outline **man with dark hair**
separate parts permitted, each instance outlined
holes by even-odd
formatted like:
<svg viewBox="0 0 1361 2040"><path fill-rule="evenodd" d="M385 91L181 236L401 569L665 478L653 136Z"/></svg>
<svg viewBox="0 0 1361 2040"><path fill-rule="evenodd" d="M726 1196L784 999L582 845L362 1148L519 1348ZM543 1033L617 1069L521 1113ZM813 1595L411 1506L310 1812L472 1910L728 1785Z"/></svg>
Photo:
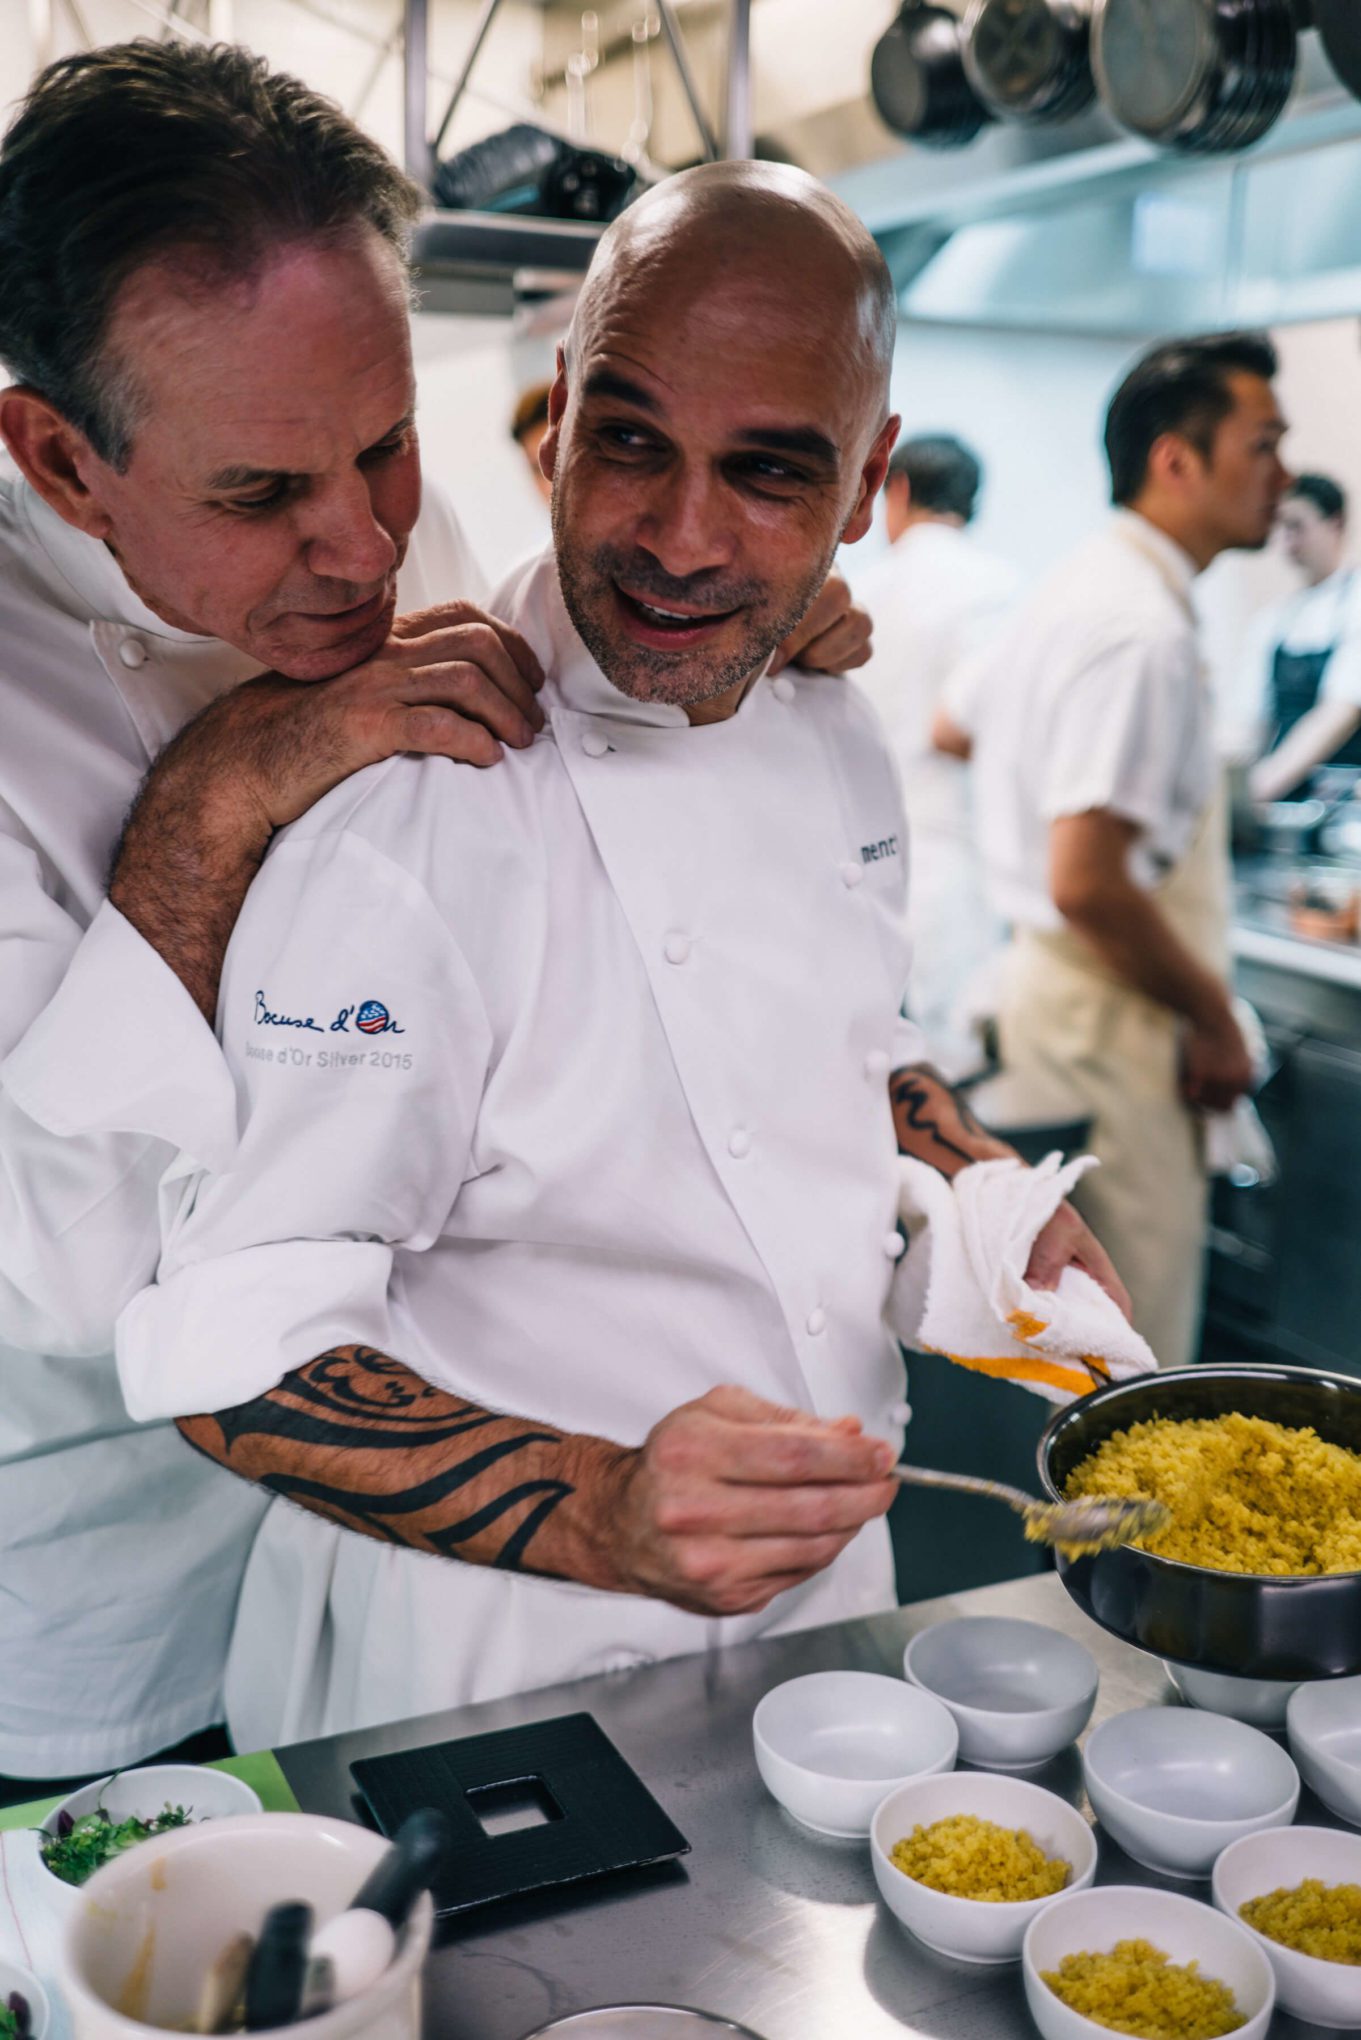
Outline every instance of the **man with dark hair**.
<svg viewBox="0 0 1361 2040"><path fill-rule="evenodd" d="M536 490L545 503L551 502L551 481L543 474L538 453L549 428L548 402L551 385L547 383L534 385L522 392L514 407L511 424L511 435L525 457Z"/></svg>
<svg viewBox="0 0 1361 2040"><path fill-rule="evenodd" d="M912 828L909 892L914 955L909 1004L947 1075L962 1076L978 1064L980 1053L961 1006L968 982L1001 937L988 906L973 835L967 765L959 756L945 756L932 737L948 685L962 685L1020 590L1020 577L1009 563L985 550L969 532L982 482L981 462L958 438L940 434L913 437L895 447L882 494L889 549L856 581L857 593L876 618L875 648L861 678L885 723L903 777L905 801Z"/></svg>
<svg viewBox="0 0 1361 2040"><path fill-rule="evenodd" d="M540 730L537 662L521 637L470 607L482 581L446 502L422 484L414 419L406 233L421 194L334 104L241 49L136 41L64 59L40 75L0 146L0 356L16 380L0 394L0 431L16 468L0 469L0 1329L6 1383L0 1431L0 1772L28 1779L122 1767L219 1719L222 1661L259 1499L192 1458L168 1426L130 1424L111 1362L114 1317L155 1268L162 1175L175 1154L225 1167L236 1144L237 1095L212 1029L224 945L273 832L358 768L409 751L487 765ZM857 664L867 635L841 584L799 627L805 661Z"/></svg>
<svg viewBox="0 0 1361 2040"><path fill-rule="evenodd" d="M865 534L898 425L886 402L896 316L887 266L860 221L810 177L782 166L725 162L669 179L612 224L587 277L549 401L554 549L513 576L502 599L550 668L546 739L466 787L434 761L395 761L351 780L277 841L245 906L223 976L221 1034L242 1098L243 1133L229 1173L190 1182L157 1279L119 1320L119 1366L134 1409L179 1415L202 1450L276 1492L246 1580L227 1692L234 1734L251 1743L382 1720L893 1604L887 1533L903 1371L882 1314L898 1252L896 1143L948 1175L1003 1151L962 1114L903 1020L905 823L882 731L855 688L770 673L770 657L811 601L837 546ZM1048 1282L1076 1255L1116 1285L1095 1243L1065 1208L1037 1258Z"/></svg>
<svg viewBox="0 0 1361 2040"><path fill-rule="evenodd" d="M155 1263L158 1182L177 1150L225 1162L235 1140L235 1098L211 1025L225 940L271 833L353 768L405 749L485 762L535 734L537 664L519 637L444 599L480 594L481 578L446 505L421 489L407 325L406 233L418 195L385 156L328 102L242 51L139 42L63 60L39 78L0 147L0 355L15 379L0 395L0 429L15 466L0 469L0 1225L0 1338L6 1384L0 1427L0 1773L31 1780L126 1766L221 1719L221 1673L243 1565L261 1511L252 1495L186 1454L172 1427L129 1422L111 1356L116 1311ZM430 612L392 632L396 609Z"/></svg>
<svg viewBox="0 0 1361 2040"><path fill-rule="evenodd" d="M1284 553L1304 578L1300 591L1266 607L1254 621L1244 660L1244 697L1235 705L1233 750L1257 759L1248 783L1255 798L1266 802L1306 792L1313 772L1324 765L1361 766L1361 577L1347 561L1347 496L1327 475L1302 474L1288 488L1276 521Z"/></svg>
<svg viewBox="0 0 1361 2040"><path fill-rule="evenodd" d="M1209 692L1202 670L1191 596L1195 579L1223 550L1264 547L1288 478L1278 453L1285 427L1272 385L1276 355L1263 335L1239 334L1171 342L1145 355L1115 392L1105 425L1116 517L1052 574L999 638L975 709L976 816L995 907L1014 927L999 1015L1002 1058L1021 1077L1074 1098L1093 1116L1092 1148L1104 1165L1083 1184L1079 1202L1120 1265L1133 1297L1135 1322L1166 1367L1189 1363L1196 1349L1203 1271L1205 1184L1200 1115L1227 1108L1250 1084L1253 1070L1228 989L1228 860Z"/></svg>
<svg viewBox="0 0 1361 2040"><path fill-rule="evenodd" d="M954 436L940 434L916 436L905 440L893 450L883 494L890 539L895 544L916 518L934 517L958 529L973 522L982 476L982 467L973 452Z"/></svg>

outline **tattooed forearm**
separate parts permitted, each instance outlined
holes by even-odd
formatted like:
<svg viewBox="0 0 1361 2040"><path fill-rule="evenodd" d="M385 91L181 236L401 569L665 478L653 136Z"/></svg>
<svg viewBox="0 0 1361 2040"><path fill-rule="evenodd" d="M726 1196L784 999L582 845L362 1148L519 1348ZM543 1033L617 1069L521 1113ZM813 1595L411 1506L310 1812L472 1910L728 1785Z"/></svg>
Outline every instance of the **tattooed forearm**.
<svg viewBox="0 0 1361 2040"><path fill-rule="evenodd" d="M931 1067L923 1065L895 1071L890 1078L890 1094L899 1151L917 1157L950 1178L974 1161L1011 1157L1013 1149L986 1133L969 1108Z"/></svg>
<svg viewBox="0 0 1361 2040"><path fill-rule="evenodd" d="M330 1520L378 1539L483 1565L603 1584L587 1523L591 1512L571 1507L581 1486L614 1471L627 1454L618 1446L472 1405L423 1381L401 1363L362 1345L335 1349L289 1375L272 1391L236 1408L180 1420L180 1430L193 1445L224 1467Z"/></svg>

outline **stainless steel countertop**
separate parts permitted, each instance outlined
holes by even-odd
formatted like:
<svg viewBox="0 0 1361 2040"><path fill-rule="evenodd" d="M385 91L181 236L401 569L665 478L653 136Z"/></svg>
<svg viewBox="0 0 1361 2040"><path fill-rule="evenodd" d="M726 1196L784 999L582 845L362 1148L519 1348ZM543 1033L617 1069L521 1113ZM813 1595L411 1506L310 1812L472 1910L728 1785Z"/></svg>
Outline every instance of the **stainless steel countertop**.
<svg viewBox="0 0 1361 2040"><path fill-rule="evenodd" d="M693 1852L677 1866L476 1913L443 1929L428 1968L426 2034L434 2040L515 2040L568 2011L616 2001L663 2001L693 2005L747 2024L766 2040L900 2040L905 2032L945 2040L1033 2040L1017 1965L993 1970L939 1958L912 1940L877 1900L866 1844L824 1841L797 1826L767 1795L754 1768L749 1723L758 1699L782 1680L818 1669L852 1668L900 1675L905 1640L929 1623L964 1613L1012 1614L1039 1620L1081 1639L1097 1658L1102 1680L1093 1722L1131 1707L1176 1699L1159 1663L1090 1624L1052 1575L1041 1575L905 1608L879 1617L549 1689L448 1714L287 1749L280 1758L304 1808L352 1816L350 1759L586 1709L594 1715L690 1840ZM1088 1809L1075 1749L1029 1777ZM1163 1883L1136 1865L1100 1829L1098 1882ZM1324 2031L1277 2014L1272 2040ZM1299 1821L1339 1825L1305 1790ZM1169 1887L1208 1899L1207 1884Z"/></svg>
<svg viewBox="0 0 1361 2040"><path fill-rule="evenodd" d="M1287 902L1291 884L1322 868L1335 869L1361 883L1361 872L1317 857L1292 864L1281 860L1254 859L1241 862L1236 869L1231 944L1234 959L1338 985L1361 989L1361 944L1354 941L1317 940L1299 935L1291 927Z"/></svg>

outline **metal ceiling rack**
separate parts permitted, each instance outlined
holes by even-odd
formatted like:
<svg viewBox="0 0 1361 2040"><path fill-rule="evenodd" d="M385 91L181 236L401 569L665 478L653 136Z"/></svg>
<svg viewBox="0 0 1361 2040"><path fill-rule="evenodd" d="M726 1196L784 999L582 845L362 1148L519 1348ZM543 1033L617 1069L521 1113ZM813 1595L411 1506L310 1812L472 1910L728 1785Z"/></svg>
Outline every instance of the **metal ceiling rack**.
<svg viewBox="0 0 1361 2040"><path fill-rule="evenodd" d="M417 225L412 253L425 281L437 285L432 301L460 309L509 312L527 288L535 292L571 287L586 271L603 226L522 216L431 209ZM429 0L404 0L404 157L408 175L430 191L437 157L463 99L503 0L484 0L460 68L432 135L429 104ZM722 131L716 135L700 98L673 0L651 0L706 160L752 154L750 43L750 0L728 0L729 26Z"/></svg>

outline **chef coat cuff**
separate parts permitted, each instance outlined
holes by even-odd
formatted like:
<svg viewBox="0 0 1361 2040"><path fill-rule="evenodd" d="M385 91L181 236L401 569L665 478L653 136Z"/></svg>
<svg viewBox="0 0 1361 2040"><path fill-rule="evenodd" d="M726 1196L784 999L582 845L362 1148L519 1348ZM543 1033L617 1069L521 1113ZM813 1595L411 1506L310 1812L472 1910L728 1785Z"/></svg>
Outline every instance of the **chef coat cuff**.
<svg viewBox="0 0 1361 2040"><path fill-rule="evenodd" d="M234 1085L215 1035L175 973L112 904L105 901L86 932L57 991L0 1068L0 1081L23 1113L55 1135L140 1134L161 1139L213 1172L226 1168L238 1142Z"/></svg>
<svg viewBox="0 0 1361 2040"><path fill-rule="evenodd" d="M890 1070L895 1071L923 1064L932 1064L935 1059L928 1039L921 1028L911 1021L900 1015L895 1022L894 1031L890 1052Z"/></svg>
<svg viewBox="0 0 1361 2040"><path fill-rule="evenodd" d="M116 1350L123 1397L134 1420L149 1421L226 1410L270 1392L289 1373L338 1346L360 1344L391 1353L388 1302L392 1249L376 1242L304 1241L255 1246L182 1268L165 1281L141 1291L123 1310L117 1323Z"/></svg>

